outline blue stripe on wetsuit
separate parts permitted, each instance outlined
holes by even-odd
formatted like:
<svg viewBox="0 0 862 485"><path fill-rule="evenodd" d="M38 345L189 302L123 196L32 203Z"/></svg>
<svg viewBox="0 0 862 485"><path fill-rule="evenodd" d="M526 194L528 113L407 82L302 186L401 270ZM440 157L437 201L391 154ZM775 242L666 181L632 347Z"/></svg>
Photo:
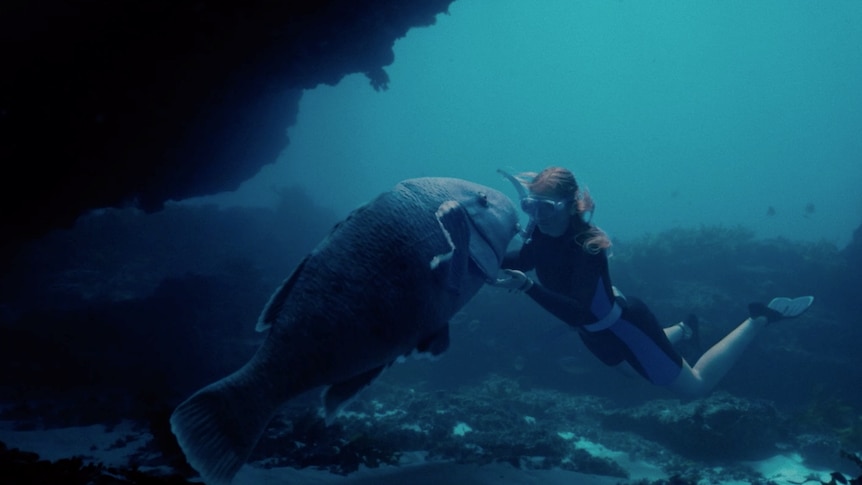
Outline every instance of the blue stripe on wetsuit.
<svg viewBox="0 0 862 485"><path fill-rule="evenodd" d="M604 284L603 277L599 277L597 281L595 292L590 306L590 310L597 319L601 319L611 311L613 303L613 300L608 298L604 291Z"/></svg>
<svg viewBox="0 0 862 485"><path fill-rule="evenodd" d="M681 369L680 365L655 343L652 338L635 325L627 320L621 318L606 328L624 343L640 365L646 378L657 385L666 385L672 383L680 373ZM608 299L604 291L604 281L600 276L590 307L591 312L600 319L612 312L614 300Z"/></svg>
<svg viewBox="0 0 862 485"><path fill-rule="evenodd" d="M658 385L669 385L677 378L681 371L680 365L658 346L653 340L634 324L624 319L619 319L617 323L608 329L624 343L640 364L648 380Z"/></svg>

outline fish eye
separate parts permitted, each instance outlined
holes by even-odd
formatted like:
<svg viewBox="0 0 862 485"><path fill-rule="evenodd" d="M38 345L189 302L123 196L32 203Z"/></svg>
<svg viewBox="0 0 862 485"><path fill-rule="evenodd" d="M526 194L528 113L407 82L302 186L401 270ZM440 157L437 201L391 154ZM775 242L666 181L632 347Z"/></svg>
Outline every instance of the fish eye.
<svg viewBox="0 0 862 485"><path fill-rule="evenodd" d="M487 194L483 192L479 192L478 196L480 205L484 207L487 207L489 203Z"/></svg>

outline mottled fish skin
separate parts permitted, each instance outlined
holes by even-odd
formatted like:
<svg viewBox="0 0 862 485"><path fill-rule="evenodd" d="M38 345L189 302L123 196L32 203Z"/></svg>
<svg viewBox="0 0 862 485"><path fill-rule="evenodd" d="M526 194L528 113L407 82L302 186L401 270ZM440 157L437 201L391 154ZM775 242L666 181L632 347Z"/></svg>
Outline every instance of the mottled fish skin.
<svg viewBox="0 0 862 485"><path fill-rule="evenodd" d="M508 243L517 232L517 212L507 197L493 189L459 179L444 178L408 179L350 214L301 262L263 310L257 329L270 333L250 362L233 374L197 392L177 408L171 418L172 428L189 462L209 484L228 483L245 461L278 407L291 398L310 389L328 385L323 404L330 420L339 408L399 357L418 351L439 354L448 347L448 321L490 279L496 276Z"/></svg>

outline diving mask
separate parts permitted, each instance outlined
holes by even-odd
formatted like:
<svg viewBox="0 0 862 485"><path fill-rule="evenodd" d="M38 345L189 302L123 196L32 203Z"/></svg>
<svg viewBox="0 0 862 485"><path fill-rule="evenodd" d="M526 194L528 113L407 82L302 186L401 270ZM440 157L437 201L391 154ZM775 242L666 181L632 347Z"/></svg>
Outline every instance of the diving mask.
<svg viewBox="0 0 862 485"><path fill-rule="evenodd" d="M520 201L522 210L532 218L542 220L553 216L562 211L567 209L571 202L571 200L563 201L537 196L530 196L522 197Z"/></svg>

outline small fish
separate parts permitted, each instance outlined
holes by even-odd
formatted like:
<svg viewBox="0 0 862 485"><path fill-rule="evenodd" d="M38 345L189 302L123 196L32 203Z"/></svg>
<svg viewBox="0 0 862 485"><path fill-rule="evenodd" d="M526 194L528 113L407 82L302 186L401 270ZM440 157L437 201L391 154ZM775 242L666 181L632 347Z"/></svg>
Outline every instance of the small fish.
<svg viewBox="0 0 862 485"><path fill-rule="evenodd" d="M773 206L769 206L766 212L766 216L771 217L776 215L776 210Z"/></svg>

